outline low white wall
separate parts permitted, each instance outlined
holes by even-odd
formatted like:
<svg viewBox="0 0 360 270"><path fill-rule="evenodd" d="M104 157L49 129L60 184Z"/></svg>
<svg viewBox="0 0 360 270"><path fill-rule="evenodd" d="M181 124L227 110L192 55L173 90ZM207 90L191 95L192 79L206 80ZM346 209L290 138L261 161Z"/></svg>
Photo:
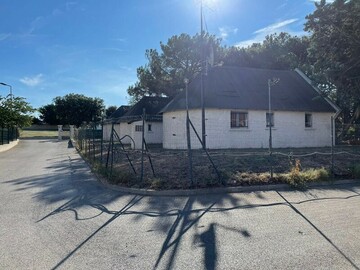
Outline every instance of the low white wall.
<svg viewBox="0 0 360 270"><path fill-rule="evenodd" d="M147 144L158 144L162 143L163 135L163 130L162 126L163 126L161 122L145 122L144 137ZM141 149L142 145L141 141L142 137L142 132L140 131L136 131L135 125L136 126L137 125L142 126L142 121L136 121L131 124L131 135L135 142L135 148L137 149ZM149 131L149 125L151 125L151 131ZM132 147L134 148L133 144L132 142Z"/></svg>
<svg viewBox="0 0 360 270"><path fill-rule="evenodd" d="M141 144L142 132L135 131L135 125L142 125L142 121L137 121L130 124L126 122L122 122L113 126L115 130L119 136L121 138L126 135L130 136L135 142L135 147L140 150ZM161 122L145 122L145 131L144 135L145 139L148 144L161 144L163 137L163 130ZM110 140L111 132L111 124L105 124L103 127L103 132L104 140ZM132 140L128 137L122 138L122 143L127 144L131 144L134 148ZM151 125L151 131L149 131L149 125Z"/></svg>
<svg viewBox="0 0 360 270"><path fill-rule="evenodd" d="M112 124L104 124L103 127L103 140L108 141L110 140L111 130Z"/></svg>
<svg viewBox="0 0 360 270"><path fill-rule="evenodd" d="M269 128L266 127L266 111L244 111L248 113L248 128L230 128L230 116L231 110L209 109L206 112L206 120L207 148L213 149L230 148L267 148L269 144ZM305 112L284 112L274 111L274 127L272 128L273 148L296 147L319 147L331 145L331 113L326 113L306 112L312 114L312 120L313 124L311 128L305 128ZM176 111L174 112L168 112L163 114L163 147L169 149L186 149L186 111ZM201 110L190 110L190 118L201 137ZM191 129L191 140L192 148L200 148L201 145Z"/></svg>

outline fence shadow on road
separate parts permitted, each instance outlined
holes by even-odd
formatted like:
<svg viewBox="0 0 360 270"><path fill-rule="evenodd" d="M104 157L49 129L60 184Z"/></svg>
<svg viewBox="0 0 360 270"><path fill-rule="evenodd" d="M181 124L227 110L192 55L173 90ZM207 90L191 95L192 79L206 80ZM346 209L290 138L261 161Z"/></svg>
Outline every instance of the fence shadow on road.
<svg viewBox="0 0 360 270"><path fill-rule="evenodd" d="M218 222L214 222L204 225L200 223L204 216L219 212L227 214L234 210L289 205L286 201L270 202L264 197L262 192L255 192L255 197L264 203L254 204L248 201L244 197L231 194L221 194L208 196L170 197L153 197L133 196L110 190L95 181L93 176L88 168L80 158L70 160L68 156L63 156L53 165L44 167L46 173L36 176L12 180L5 182L17 186L14 192L34 189L34 199L46 204L55 204L59 205L56 209L38 219L37 223L68 211L74 213L75 220L87 220L95 218L103 214L109 215L109 219L96 229L52 268L56 269L61 266L99 232L121 216L128 215L132 216L135 225L141 223L143 218L148 217L153 218L154 224L153 230L161 231L165 236L154 265L154 269L159 268L161 263L167 270L174 267L181 243L185 235L192 236L192 245L203 248L203 264L206 269L216 269L218 259L217 230L227 230L238 234L242 237L247 238L254 236L249 228L234 229ZM350 186L343 189L350 190L357 194L350 196L339 197L316 198L299 201L293 204L299 204L317 200L342 200L360 195L356 190ZM95 215L84 217L80 215L79 210L89 206L97 211ZM113 202L117 201L123 196L122 206L115 206L115 209L110 209L109 205ZM141 209L132 209L140 203ZM54 172L49 174L49 170Z"/></svg>
<svg viewBox="0 0 360 270"><path fill-rule="evenodd" d="M225 214L227 209L233 209L236 205L249 203L245 199L241 199L230 194L218 194L220 195L204 196L192 196L188 197L181 208L171 209L173 210L165 215L172 215L175 219L168 227L164 226L161 228L166 232L166 236L161 247L158 257L154 266L154 270L159 267L162 260L165 260L165 256L168 252L167 261L164 267L166 269L172 269L174 266L181 242L183 241L185 235L190 233L191 228L194 231L192 244L203 249L203 264L206 269L215 269L217 264L217 252L216 227L220 227L218 223L212 223L206 226L199 224L202 218L212 212L224 211ZM160 206L153 200L149 202L148 208L155 209L160 213L164 210L155 208ZM243 230L249 238L251 234L246 231L248 230ZM138 218L142 215L146 215L146 212L140 214Z"/></svg>

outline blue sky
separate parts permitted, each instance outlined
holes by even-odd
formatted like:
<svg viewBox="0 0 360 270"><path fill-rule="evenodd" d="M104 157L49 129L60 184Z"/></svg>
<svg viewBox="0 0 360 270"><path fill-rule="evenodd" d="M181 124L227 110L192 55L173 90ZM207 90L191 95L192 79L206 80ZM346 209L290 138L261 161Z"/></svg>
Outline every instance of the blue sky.
<svg viewBox="0 0 360 270"><path fill-rule="evenodd" d="M126 91L128 86L136 82L136 68L146 63L145 50L152 48L158 49L160 41L166 42L169 37L183 33L194 34L200 31L200 0L59 0L55 1L43 0L0 0L0 81L12 85L14 95L25 97L35 108L51 103L54 97L74 93L103 98L107 106L127 104L129 100ZM302 30L306 15L311 13L315 10L314 0L204 0L205 27L210 33L222 38L223 45L232 46L242 46L261 41L268 34L284 31L297 36L307 34ZM8 88L0 85L0 95L7 95Z"/></svg>

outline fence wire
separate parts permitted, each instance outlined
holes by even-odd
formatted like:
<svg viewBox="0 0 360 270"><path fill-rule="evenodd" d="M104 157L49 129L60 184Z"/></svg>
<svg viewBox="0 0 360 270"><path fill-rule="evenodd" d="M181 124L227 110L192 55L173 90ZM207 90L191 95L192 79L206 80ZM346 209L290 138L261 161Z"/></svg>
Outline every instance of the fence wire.
<svg viewBox="0 0 360 270"><path fill-rule="evenodd" d="M8 144L12 141L17 140L19 136L19 132L17 128L15 127L9 127L5 128L0 128L0 145Z"/></svg>
<svg viewBox="0 0 360 270"><path fill-rule="evenodd" d="M148 145L146 150L142 156L142 150L131 149L130 145L121 145L120 141L103 141L102 130L97 130L93 128L82 128L75 131L75 138L77 147L94 166L101 169L103 174L109 178L111 182L133 187L162 188L185 188L194 187L189 183L188 170L188 154L186 150L172 150L164 149L158 145ZM208 152L226 184L231 185L236 182L252 175L264 175L269 178L270 173L279 174L285 174L290 172L296 162L302 170L323 168L332 173L333 176L342 178L353 177L352 172L355 167L360 165L360 146L341 145L336 147L311 148L276 149L269 155L268 149L223 149L209 150ZM205 187L219 184L216 171L207 159L207 154L200 150L192 150L192 158L193 178L197 187ZM143 178L139 178L142 167L143 168ZM111 166L105 167L108 160Z"/></svg>

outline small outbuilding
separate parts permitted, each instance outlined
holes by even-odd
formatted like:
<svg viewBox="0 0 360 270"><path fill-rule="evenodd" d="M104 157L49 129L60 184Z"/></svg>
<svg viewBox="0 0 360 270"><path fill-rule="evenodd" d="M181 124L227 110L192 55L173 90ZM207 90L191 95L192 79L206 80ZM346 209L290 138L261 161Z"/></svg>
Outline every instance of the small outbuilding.
<svg viewBox="0 0 360 270"><path fill-rule="evenodd" d="M162 116L160 113L161 109L171 100L166 97L150 97L148 96L143 98L129 109L128 107L126 112L122 114L125 106L121 106L118 110L114 112L114 117L109 119L104 125L104 138L110 140L112 125L119 136L124 144L131 144L131 147L137 149L141 148L141 142L143 126L143 114L145 111L144 132L144 137L147 144L161 144L163 136L162 123ZM121 109L119 116L115 114Z"/></svg>
<svg viewBox="0 0 360 270"><path fill-rule="evenodd" d="M206 147L212 149L241 148L264 148L269 146L269 130L271 124L273 147L322 147L331 145L332 129L332 118L339 112L339 108L328 99L324 97L305 75L298 68L294 71L230 67L212 67L204 77L202 83L200 75L188 84L188 102L190 118L199 134L201 134L201 82L204 87L204 99L206 131ZM163 115L163 147L169 149L186 149L187 145L186 134L186 98L185 91L181 91L162 111ZM191 131L191 140L192 148L201 148L201 145L193 131ZM270 79L272 83L274 78L278 82L269 84ZM269 114L269 104L272 108Z"/></svg>
<svg viewBox="0 0 360 270"><path fill-rule="evenodd" d="M119 134L120 132L120 125L119 120L122 116L128 112L131 106L126 105L122 105L114 112L110 115L110 117L104 120L103 125L103 139L106 141L110 140L112 125L114 122L114 128Z"/></svg>

